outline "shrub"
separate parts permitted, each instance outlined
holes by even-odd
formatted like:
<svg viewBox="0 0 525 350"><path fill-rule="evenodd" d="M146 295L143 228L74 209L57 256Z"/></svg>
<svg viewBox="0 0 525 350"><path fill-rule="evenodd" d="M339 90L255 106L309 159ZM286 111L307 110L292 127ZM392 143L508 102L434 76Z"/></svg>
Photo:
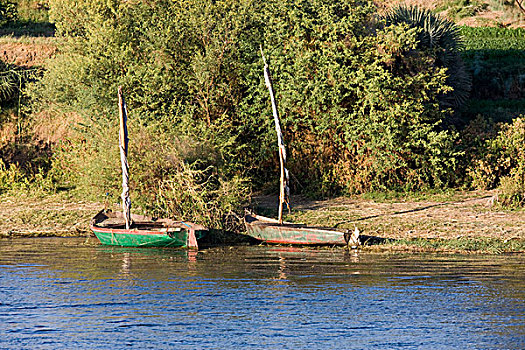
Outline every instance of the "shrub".
<svg viewBox="0 0 525 350"><path fill-rule="evenodd" d="M451 90L446 84L446 70L435 66L435 52L416 50L420 28L409 28L404 24L388 26L382 29L374 28L371 8L358 6L354 3L312 1L310 6L283 1L268 24L273 30L265 37L269 54L286 135L292 135L288 142L291 152L291 170L300 179L310 179L309 184L323 194L332 194L340 190L348 192L363 192L390 188L409 189L446 185L451 181L454 170L453 134L439 128L446 114L438 105L438 97Z"/></svg>
<svg viewBox="0 0 525 350"><path fill-rule="evenodd" d="M39 191L42 193L47 193L55 191L55 186L47 175L46 173L46 169L42 168L38 168L34 170L20 165L16 162L6 163L0 156L0 193L11 191L28 191L32 193Z"/></svg>
<svg viewBox="0 0 525 350"><path fill-rule="evenodd" d="M240 221L232 225L231 217L242 211L243 206L247 205L250 195L249 188L244 180L238 176L230 179L226 179L219 175L216 168L211 166L205 169L199 169L200 163L190 165L180 161L178 169L170 171L166 178L158 179L156 187L148 188L149 196L143 197L153 200L144 203L146 208L155 213L166 213L170 216L196 221L213 228L221 230L235 231L239 229Z"/></svg>
<svg viewBox="0 0 525 350"><path fill-rule="evenodd" d="M493 120L488 119L482 115L478 115L468 123L461 131L459 148L461 148L466 155L462 164L465 170L461 172L465 175L461 180L465 187L477 189L486 189L495 188L497 175L494 172L494 170L485 160L489 153L486 145L488 140L496 138L497 132L497 127Z"/></svg>
<svg viewBox="0 0 525 350"><path fill-rule="evenodd" d="M439 16L426 9L410 6L401 5L396 7L384 17L387 24L407 23L411 28L419 28L417 47L420 50L433 50L435 57L434 64L447 69L447 84L454 89L443 95L440 100L446 106L460 107L468 98L471 87L471 79L459 54L463 44L460 27L456 26L453 22Z"/></svg>
<svg viewBox="0 0 525 350"><path fill-rule="evenodd" d="M499 198L503 205L514 207L525 205L525 117L517 118L510 124L504 126L498 136L494 141L493 148L500 150L500 157L499 161L505 165L508 173L500 178L500 184L499 188L500 192Z"/></svg>
<svg viewBox="0 0 525 350"><path fill-rule="evenodd" d="M129 151L131 190L136 198L135 202L137 206L150 213L161 216L177 217L186 220L195 221L216 229L229 230L235 228L227 226L228 218L232 213L241 212L243 207L249 201L249 184L238 175L227 179L221 172L220 166L213 155L214 151L207 142L196 141L170 132L160 133L157 126L135 125L130 131L131 141ZM116 165L120 165L118 160Z"/></svg>
<svg viewBox="0 0 525 350"><path fill-rule="evenodd" d="M13 164L10 166L6 165L0 158L0 193L4 191L8 190L21 183L24 183L25 177L23 173L17 165L18 164Z"/></svg>
<svg viewBox="0 0 525 350"><path fill-rule="evenodd" d="M48 0L17 0L17 9L20 20L28 21L36 23L44 23L49 21L48 13L49 9Z"/></svg>
<svg viewBox="0 0 525 350"><path fill-rule="evenodd" d="M11 1L7 0L0 0L0 26L3 26L16 20L17 18L17 8L15 3Z"/></svg>
<svg viewBox="0 0 525 350"><path fill-rule="evenodd" d="M522 116L514 120L510 123L500 124L499 129L495 135L491 137L487 137L477 149L482 150L481 154L474 157L473 163L468 170L473 188L485 189L498 188L500 202L504 205L513 207L525 205L525 120Z"/></svg>

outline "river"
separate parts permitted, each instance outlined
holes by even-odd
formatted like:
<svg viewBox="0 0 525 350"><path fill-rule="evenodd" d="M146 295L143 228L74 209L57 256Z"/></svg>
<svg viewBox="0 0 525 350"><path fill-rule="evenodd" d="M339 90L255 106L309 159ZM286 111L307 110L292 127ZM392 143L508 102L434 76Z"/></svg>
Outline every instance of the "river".
<svg viewBox="0 0 525 350"><path fill-rule="evenodd" d="M106 247L91 240L72 238L0 239L0 349L354 349L525 349L525 255L492 255L353 253L341 249L321 249L269 246L241 246L208 248L198 252L182 250Z"/></svg>

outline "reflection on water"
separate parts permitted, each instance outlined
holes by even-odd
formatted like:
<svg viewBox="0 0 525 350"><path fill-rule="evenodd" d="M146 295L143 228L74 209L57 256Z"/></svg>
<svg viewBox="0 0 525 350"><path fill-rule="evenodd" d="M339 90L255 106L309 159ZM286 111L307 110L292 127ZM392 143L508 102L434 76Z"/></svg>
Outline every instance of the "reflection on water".
<svg viewBox="0 0 525 350"><path fill-rule="evenodd" d="M224 247L198 251L106 247L74 239L47 238L36 239L0 240L0 349L7 349L106 349L110 348L255 349L335 349L525 349L525 259L523 255L501 256L481 255L395 254L358 254L340 249L319 249L288 247Z"/></svg>

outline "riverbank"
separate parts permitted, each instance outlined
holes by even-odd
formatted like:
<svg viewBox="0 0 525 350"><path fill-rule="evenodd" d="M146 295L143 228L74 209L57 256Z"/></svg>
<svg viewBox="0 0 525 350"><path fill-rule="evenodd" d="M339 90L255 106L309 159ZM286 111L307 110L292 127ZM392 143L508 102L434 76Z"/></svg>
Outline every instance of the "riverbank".
<svg viewBox="0 0 525 350"><path fill-rule="evenodd" d="M480 192L456 192L452 194L428 196L421 198L370 199L362 198L339 198L315 201L302 198L292 198L293 212L287 215L287 220L309 224L352 229L356 227L360 230L363 250L383 252L426 252L431 251L495 253L514 252L525 252L525 210L510 211L499 208L493 204L497 199L497 193L492 191ZM0 238L56 236L68 237L91 236L89 225L90 219L105 205L101 203L80 201L60 195L40 196L33 196L29 194L2 194L0 198ZM254 198L252 205L265 214L272 214L276 205L276 196L263 196Z"/></svg>
<svg viewBox="0 0 525 350"><path fill-rule="evenodd" d="M92 202L88 202L80 201L59 195L35 196L28 193L18 193L16 194L4 194L0 195L0 237L36 237L49 236L74 237L90 235L89 228L89 223L91 219L101 208L103 204Z"/></svg>
<svg viewBox="0 0 525 350"><path fill-rule="evenodd" d="M441 194L402 198L398 197L377 199L351 198L340 198L318 201L296 199L292 213L287 216L287 220L315 225L352 229L358 228L361 234L365 249L377 251L394 251L423 252L432 251L501 253L502 252L525 252L525 213L524 209L512 211L497 207L497 191L473 191L471 192L453 192L446 194ZM256 205L263 209L276 206L275 198L261 197Z"/></svg>

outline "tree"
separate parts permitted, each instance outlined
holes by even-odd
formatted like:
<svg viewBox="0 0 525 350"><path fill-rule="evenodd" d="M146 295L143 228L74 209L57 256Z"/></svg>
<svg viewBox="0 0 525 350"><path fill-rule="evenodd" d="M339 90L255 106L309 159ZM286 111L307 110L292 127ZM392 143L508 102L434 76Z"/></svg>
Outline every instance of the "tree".
<svg viewBox="0 0 525 350"><path fill-rule="evenodd" d="M14 2L7 0L0 0L0 26L2 26L11 22L15 21L17 18L17 10L16 5Z"/></svg>

